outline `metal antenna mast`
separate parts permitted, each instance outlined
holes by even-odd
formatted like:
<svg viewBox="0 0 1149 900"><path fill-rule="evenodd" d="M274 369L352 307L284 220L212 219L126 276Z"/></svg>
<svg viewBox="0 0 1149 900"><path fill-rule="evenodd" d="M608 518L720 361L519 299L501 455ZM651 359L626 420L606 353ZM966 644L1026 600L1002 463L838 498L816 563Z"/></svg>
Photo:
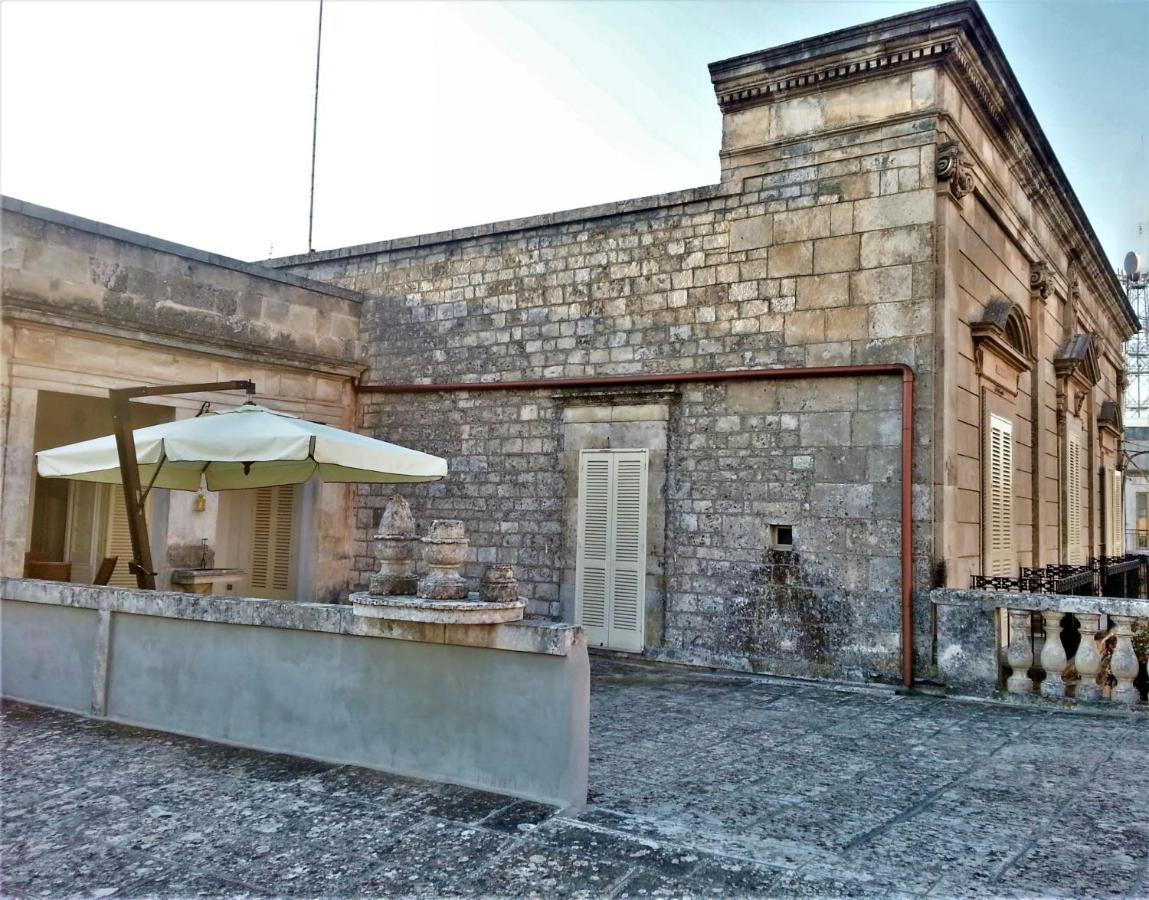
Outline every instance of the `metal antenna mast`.
<svg viewBox="0 0 1149 900"><path fill-rule="evenodd" d="M1142 323L1142 329L1125 343L1125 354L1129 384L1125 394L1125 419L1149 419L1149 334L1145 331L1149 323L1149 273L1144 272L1142 261L1137 253L1131 252L1126 255L1122 272L1117 273L1126 291L1131 306Z"/></svg>
<svg viewBox="0 0 1149 900"><path fill-rule="evenodd" d="M318 108L323 11L323 0L319 0L319 8L316 59L316 69L313 114L313 136L311 162L308 238L308 252L314 252L313 236L316 159Z"/></svg>

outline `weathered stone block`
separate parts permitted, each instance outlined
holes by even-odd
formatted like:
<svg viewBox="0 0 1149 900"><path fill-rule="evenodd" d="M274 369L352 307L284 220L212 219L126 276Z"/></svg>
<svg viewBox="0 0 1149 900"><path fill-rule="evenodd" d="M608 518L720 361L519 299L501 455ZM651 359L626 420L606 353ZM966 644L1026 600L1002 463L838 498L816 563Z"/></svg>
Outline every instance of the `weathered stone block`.
<svg viewBox="0 0 1149 900"><path fill-rule="evenodd" d="M915 225L932 223L935 213L936 198L932 189L925 189L860 200L854 204L853 221L855 231L861 232L910 225ZM895 190L897 186L897 175L895 174ZM915 172L917 162L916 155L914 160Z"/></svg>
<svg viewBox="0 0 1149 900"><path fill-rule="evenodd" d="M906 300L910 299L912 288L912 267L908 265L863 270L851 274L851 297L854 304L868 304Z"/></svg>
<svg viewBox="0 0 1149 900"><path fill-rule="evenodd" d="M730 251L742 251L766 247L773 242L773 218L769 215L763 215L735 220L730 225L729 247Z"/></svg>
<svg viewBox="0 0 1149 900"><path fill-rule="evenodd" d="M799 344L821 342L825 341L825 313L813 309L812 311L798 311L787 314L784 331L785 339L788 344Z"/></svg>
<svg viewBox="0 0 1149 900"><path fill-rule="evenodd" d="M826 205L794 210L776 214L774 218L774 239L781 244L830 236L830 210Z"/></svg>
<svg viewBox="0 0 1149 900"><path fill-rule="evenodd" d="M771 277L783 277L793 275L812 274L813 249L811 240L780 244L771 249L769 259L769 269Z"/></svg>
<svg viewBox="0 0 1149 900"><path fill-rule="evenodd" d="M864 232L862 236L861 247L861 264L863 268L871 268L923 261L932 257L932 228L927 225L915 225Z"/></svg>
<svg viewBox="0 0 1149 900"><path fill-rule="evenodd" d="M825 238L815 241L814 246L813 266L815 274L839 272L848 272L858 268L859 260L860 237L856 235Z"/></svg>
<svg viewBox="0 0 1149 900"><path fill-rule="evenodd" d="M797 279L797 309L816 309L830 307L846 306L849 302L849 275L845 273L802 277Z"/></svg>
<svg viewBox="0 0 1149 900"><path fill-rule="evenodd" d="M850 444L850 430L851 414L847 412L820 412L816 413L803 413L800 417L800 441L803 446L809 447L832 446L844 446Z"/></svg>

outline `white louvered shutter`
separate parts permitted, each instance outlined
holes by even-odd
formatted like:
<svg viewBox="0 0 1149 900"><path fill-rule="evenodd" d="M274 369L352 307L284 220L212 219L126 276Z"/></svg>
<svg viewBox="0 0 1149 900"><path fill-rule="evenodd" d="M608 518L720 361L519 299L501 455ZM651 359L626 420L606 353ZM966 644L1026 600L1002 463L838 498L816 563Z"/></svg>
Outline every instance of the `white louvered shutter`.
<svg viewBox="0 0 1149 900"><path fill-rule="evenodd" d="M611 523L610 504L611 461L610 454L594 454L582 453L580 463L579 508L576 589L576 618L586 631L588 643L595 646L606 646L608 642L607 614L609 581L609 539Z"/></svg>
<svg viewBox="0 0 1149 900"><path fill-rule="evenodd" d="M129 563L134 559L123 492L119 484L108 487L108 516L106 522L105 557L119 557L109 583L111 585L125 587L137 587L136 577L129 570ZM148 514L148 503L145 502L145 518Z"/></svg>
<svg viewBox="0 0 1149 900"><path fill-rule="evenodd" d="M989 574L996 576L1009 576L1014 574L1013 515L1013 457L1012 424L1007 420L991 414L989 421L989 429L987 453L987 468L986 537Z"/></svg>
<svg viewBox="0 0 1149 900"><path fill-rule="evenodd" d="M646 513L647 452L643 450L615 451L583 451L580 458L580 478L576 610L578 621L585 627L589 644L639 653L643 648L646 560Z"/></svg>
<svg viewBox="0 0 1149 900"><path fill-rule="evenodd" d="M257 488L254 492L252 558L250 570L250 584L253 595L273 599L291 599L291 567L296 527L296 487L291 485Z"/></svg>
<svg viewBox="0 0 1149 900"><path fill-rule="evenodd" d="M1079 437L1069 435L1067 443L1066 512L1065 516L1067 533L1068 564L1079 565L1084 563L1084 554L1082 538L1082 476L1083 448Z"/></svg>
<svg viewBox="0 0 1149 900"><path fill-rule="evenodd" d="M1122 473L1114 468L1110 473L1110 516L1109 520L1110 536L1108 554L1112 556L1124 556L1123 493Z"/></svg>

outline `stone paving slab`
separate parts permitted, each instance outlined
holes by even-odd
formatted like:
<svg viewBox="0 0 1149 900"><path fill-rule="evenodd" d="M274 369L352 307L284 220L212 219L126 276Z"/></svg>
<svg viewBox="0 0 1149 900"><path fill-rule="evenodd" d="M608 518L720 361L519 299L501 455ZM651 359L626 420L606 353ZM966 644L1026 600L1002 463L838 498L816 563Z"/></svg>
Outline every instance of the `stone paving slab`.
<svg viewBox="0 0 1149 900"><path fill-rule="evenodd" d="M202 742L15 704L3 708L1 889L5 897L264 897L441 896L616 897L1149 897L1149 725L1144 718L1078 715L694 672L595 659L592 691L591 798L578 815L499 795Z"/></svg>

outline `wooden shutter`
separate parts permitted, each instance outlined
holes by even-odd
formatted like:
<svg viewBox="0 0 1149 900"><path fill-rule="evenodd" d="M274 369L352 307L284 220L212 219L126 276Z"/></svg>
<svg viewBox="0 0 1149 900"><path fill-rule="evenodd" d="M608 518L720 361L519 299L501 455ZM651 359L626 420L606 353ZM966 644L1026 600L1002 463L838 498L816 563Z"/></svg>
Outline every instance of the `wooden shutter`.
<svg viewBox="0 0 1149 900"><path fill-rule="evenodd" d="M643 450L583 451L580 457L580 480L576 590L576 618L585 627L589 644L634 652L643 650L646 561L646 504L647 452Z"/></svg>
<svg viewBox="0 0 1149 900"><path fill-rule="evenodd" d="M1067 534L1067 563L1074 565L1084 564L1084 552L1082 538L1082 481L1083 447L1080 438L1074 435L1069 435L1067 441L1066 509L1065 518Z"/></svg>
<svg viewBox="0 0 1149 900"><path fill-rule="evenodd" d="M108 489L98 484L75 481L70 483L69 505L67 527L67 559L72 565L72 580L77 583L93 583L104 547L100 542L101 532L102 496Z"/></svg>
<svg viewBox="0 0 1149 900"><path fill-rule="evenodd" d="M988 574L996 576L1009 576L1014 574L1013 513L1013 465L1012 422L992 414L989 418L986 481L986 528L987 564Z"/></svg>
<svg viewBox="0 0 1149 900"><path fill-rule="evenodd" d="M252 557L250 569L250 584L253 595L273 599L291 599L291 568L294 546L296 514L296 487L292 485L259 488L254 490Z"/></svg>
<svg viewBox="0 0 1149 900"><path fill-rule="evenodd" d="M609 538L611 525L610 504L611 458L608 454L591 454L584 452L581 456L579 495L576 590L576 618L586 631L588 643L595 646L606 646L608 642L607 614L609 583Z"/></svg>
<svg viewBox="0 0 1149 900"><path fill-rule="evenodd" d="M1115 469L1111 469L1106 472L1109 495L1107 507L1107 522L1109 536L1107 542L1107 555L1114 556L1120 556L1124 554L1124 531L1122 503L1122 473Z"/></svg>
<svg viewBox="0 0 1149 900"><path fill-rule="evenodd" d="M105 556L119 558L109 581L109 585L125 587L137 587L136 577L129 570L129 563L134 559L123 493L121 485L111 485L107 487L108 495L108 512L105 542ZM145 502L145 516L148 515L150 500Z"/></svg>

